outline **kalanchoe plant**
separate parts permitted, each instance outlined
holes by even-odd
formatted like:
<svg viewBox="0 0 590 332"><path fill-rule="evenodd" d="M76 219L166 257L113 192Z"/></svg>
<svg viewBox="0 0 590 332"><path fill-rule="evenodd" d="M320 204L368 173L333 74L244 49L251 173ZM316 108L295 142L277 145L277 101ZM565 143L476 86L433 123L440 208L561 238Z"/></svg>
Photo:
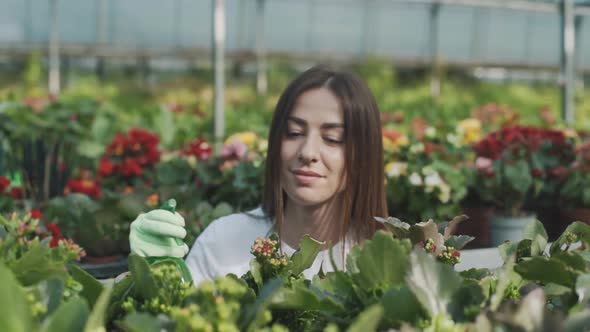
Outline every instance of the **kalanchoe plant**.
<svg viewBox="0 0 590 332"><path fill-rule="evenodd" d="M572 209L577 208L590 208L590 141L589 139L576 148L576 157L573 163L555 169L553 172L562 182L559 192L562 203L567 207Z"/></svg>
<svg viewBox="0 0 590 332"><path fill-rule="evenodd" d="M105 153L100 162L98 168L98 174L104 186L114 191L124 191L126 187L134 185L138 182L144 182L151 178L150 174L158 161L160 160L160 152L158 148L159 141L159 137L145 130L137 128L133 128L126 134L118 133L107 147Z"/></svg>
<svg viewBox="0 0 590 332"><path fill-rule="evenodd" d="M320 252L323 243L314 240L306 235L301 242L300 248L289 258L280 252L278 236L274 234L267 239L261 238L257 239L251 248L251 252L254 257L250 263L250 270L242 277L248 284L253 289L258 292L261 291L263 285L267 282L275 278L282 280L285 285L289 285L293 282L304 279L302 272L310 267L318 253Z"/></svg>
<svg viewBox="0 0 590 332"><path fill-rule="evenodd" d="M67 238L63 238L58 226L54 224L49 224L45 225L41 224L42 214L35 210L23 215L12 213L6 218L0 215L0 254L4 261L8 263L21 259L24 255L32 249L38 246L50 249L55 248L53 252L57 261L66 263L79 260L86 255L84 250L71 240Z"/></svg>
<svg viewBox="0 0 590 332"><path fill-rule="evenodd" d="M0 213L7 213L15 211L17 207L23 198L23 191L21 187L12 185L10 180L4 176L0 176Z"/></svg>
<svg viewBox="0 0 590 332"><path fill-rule="evenodd" d="M432 220L411 225L392 217L386 218L374 218L384 225L386 229L393 233L394 237L402 239L411 239L413 246L421 248L427 252L433 254L439 261L453 266L459 263L461 255L460 250L475 238L464 235L455 236L451 234L451 230L455 228L457 224L464 222L469 218L464 215L454 217L451 221L437 224Z"/></svg>
<svg viewBox="0 0 590 332"><path fill-rule="evenodd" d="M554 170L564 158L568 158L567 151L571 150L571 144L561 131L529 127L514 126L505 128L490 134L473 146L476 155L475 168L478 180L473 182L476 191L483 200L491 202L501 214L512 216L522 215L527 207L531 209L530 203L543 191L546 178L550 172Z"/></svg>

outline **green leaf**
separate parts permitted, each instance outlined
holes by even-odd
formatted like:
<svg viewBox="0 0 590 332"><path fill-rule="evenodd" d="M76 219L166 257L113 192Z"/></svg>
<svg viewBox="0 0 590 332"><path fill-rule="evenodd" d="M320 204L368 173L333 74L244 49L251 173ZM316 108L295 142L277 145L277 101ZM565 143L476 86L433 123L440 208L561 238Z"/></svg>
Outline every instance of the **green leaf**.
<svg viewBox="0 0 590 332"><path fill-rule="evenodd" d="M527 192L533 183L533 179L530 173L530 169L527 162L524 160L519 160L513 165L506 165L504 170L506 176L507 182L516 192L523 193Z"/></svg>
<svg viewBox="0 0 590 332"><path fill-rule="evenodd" d="M564 323L564 327L563 332L573 332L586 331L590 330L590 309L584 309L583 311L574 313L568 316Z"/></svg>
<svg viewBox="0 0 590 332"><path fill-rule="evenodd" d="M264 280L263 280L261 268L262 270L262 268L260 264L256 259L252 259L250 262L250 272L254 281L256 284L259 290L262 289Z"/></svg>
<svg viewBox="0 0 590 332"><path fill-rule="evenodd" d="M560 252L550 258L561 261L571 268L578 271L583 273L588 272L588 266L582 256L575 252Z"/></svg>
<svg viewBox="0 0 590 332"><path fill-rule="evenodd" d="M163 147L171 147L176 133L177 128L174 121L172 112L168 111L165 107L161 107L158 118L154 123L156 131L160 137Z"/></svg>
<svg viewBox="0 0 590 332"><path fill-rule="evenodd" d="M233 213L233 209L231 205L225 202L220 202L222 203L217 204L211 213L213 219L217 219L228 215L232 213Z"/></svg>
<svg viewBox="0 0 590 332"><path fill-rule="evenodd" d="M570 288L560 285L552 283L547 283L544 287L545 292L547 296L559 296L573 292Z"/></svg>
<svg viewBox="0 0 590 332"><path fill-rule="evenodd" d="M158 296L158 288L149 266L146 260L142 257L138 256L134 254L130 254L128 259L129 263L129 269L133 276L135 280L136 286L135 288L140 295L145 299L151 299Z"/></svg>
<svg viewBox="0 0 590 332"><path fill-rule="evenodd" d="M340 314L345 312L344 304L336 299L337 298L314 287L307 288L303 283L297 283L291 288L282 288L278 290L272 298L272 303L271 308L276 309L311 310L317 310L336 314Z"/></svg>
<svg viewBox="0 0 590 332"><path fill-rule="evenodd" d="M375 217L374 219L385 226L387 230L393 233L396 238L404 239L408 237L409 235L410 224L404 222L394 217L383 218L379 217Z"/></svg>
<svg viewBox="0 0 590 332"><path fill-rule="evenodd" d="M512 255L514 255L517 253L518 243L506 242L499 246L498 247L499 253L505 263Z"/></svg>
<svg viewBox="0 0 590 332"><path fill-rule="evenodd" d="M450 221L445 225L444 230L443 232L445 241L449 241L448 240L451 236L451 231L457 228L459 224L468 220L470 218L466 215L458 215L460 216L456 216ZM456 249L460 249L459 247L455 247ZM440 224L439 227L440 229Z"/></svg>
<svg viewBox="0 0 590 332"><path fill-rule="evenodd" d="M590 244L590 226L584 223L578 221L569 225L556 241L553 242L550 248L550 254L553 255L559 251L561 251L563 246L566 244L567 240L565 234L569 232L579 235L580 240L587 244Z"/></svg>
<svg viewBox="0 0 590 332"><path fill-rule="evenodd" d="M42 332L77 332L83 330L89 316L90 312L88 305L84 299L77 297L61 304L53 314L45 320L41 329Z"/></svg>
<svg viewBox="0 0 590 332"><path fill-rule="evenodd" d="M101 157L105 150L105 146L99 142L87 140L82 140L84 141L79 142L76 148L76 152L77 152L79 156L84 157L91 159L97 159Z"/></svg>
<svg viewBox="0 0 590 332"><path fill-rule="evenodd" d="M426 222L421 222L414 225L410 226L409 235L413 245L424 241L428 239L432 239L437 247L440 247L445 243L443 235L439 233L437 224L434 221L430 220Z"/></svg>
<svg viewBox="0 0 590 332"><path fill-rule="evenodd" d="M383 316L384 311L383 307L379 304L374 304L366 309L358 315L347 330L349 332L361 332L376 331Z"/></svg>
<svg viewBox="0 0 590 332"><path fill-rule="evenodd" d="M122 304L126 298L130 295L133 290L135 286L135 277L128 273L124 279L113 285L112 289L113 289L111 296L111 303L108 309L108 317L113 317L120 309Z"/></svg>
<svg viewBox="0 0 590 332"><path fill-rule="evenodd" d="M471 320L473 317L464 310L477 307L477 312L479 312L486 298L482 288L478 282L474 280L464 280L453 296L453 299L449 305L449 309L455 322L461 322Z"/></svg>
<svg viewBox="0 0 590 332"><path fill-rule="evenodd" d="M527 280L536 281L544 283L554 283L573 288L578 274L570 269L567 264L561 261L544 257L534 257L530 259L519 263L515 266L514 270Z"/></svg>
<svg viewBox="0 0 590 332"><path fill-rule="evenodd" d="M578 253L584 260L585 261L588 263L590 263L590 251L584 251L579 253Z"/></svg>
<svg viewBox="0 0 590 332"><path fill-rule="evenodd" d="M546 299L545 295L542 289L538 288L526 295L519 304L519 306L514 316L514 321L519 323L517 324L522 327L524 331L542 331L543 329L544 318Z"/></svg>
<svg viewBox="0 0 590 332"><path fill-rule="evenodd" d="M64 281L60 279L48 279L50 280L45 280L34 286L38 292L40 296L40 302L46 306L47 310L45 315L49 315L59 306L62 299L64 288Z"/></svg>
<svg viewBox="0 0 590 332"><path fill-rule="evenodd" d="M532 257L533 256L532 251L533 253L533 241L530 239L523 239L518 242L516 251L517 261L518 261L522 258L528 257Z"/></svg>
<svg viewBox="0 0 590 332"><path fill-rule="evenodd" d="M409 271L406 277L406 282L424 308L427 310L431 317L436 317L441 314L448 314L447 308L452 298L454 293L459 287L461 283L461 277L454 271L452 267L436 262L434 257L421 250L414 250L410 256L410 264Z"/></svg>
<svg viewBox="0 0 590 332"><path fill-rule="evenodd" d="M446 240L445 245L445 246L449 246L454 248L458 250L460 250L466 245L475 239L476 238L471 236L465 235L462 235L458 236L451 236Z"/></svg>
<svg viewBox="0 0 590 332"><path fill-rule="evenodd" d="M0 304L3 308L0 317L0 331L21 332L28 332L34 330L33 321L28 303L25 298L25 293L15 277L7 267L0 263Z"/></svg>
<svg viewBox="0 0 590 332"><path fill-rule="evenodd" d="M394 285L403 283L405 273L408 267L408 254L410 250L410 245L408 240L402 241L397 239L393 239L390 234L383 231L377 231L372 240L366 240L358 254L358 257L354 257L359 272L352 274L352 278L357 282L360 287L366 290L381 289L387 289Z"/></svg>
<svg viewBox="0 0 590 332"><path fill-rule="evenodd" d="M580 276L579 276L577 280L576 281L575 289L578 296L578 303L585 304L587 303L590 298L590 274L585 274Z"/></svg>
<svg viewBox="0 0 590 332"><path fill-rule="evenodd" d="M535 220L528 223L525 227L523 234L523 238L532 240L531 251L531 256L535 256L542 255L547 244L548 236L546 231L542 223L539 220Z"/></svg>
<svg viewBox="0 0 590 332"><path fill-rule="evenodd" d="M460 276L465 279L481 280L485 277L492 275L491 271L489 269L483 268L470 268L472 269L462 271L460 272Z"/></svg>
<svg viewBox="0 0 590 332"><path fill-rule="evenodd" d="M403 322L413 323L420 318L426 318L426 313L418 300L412 291L405 285L398 288L394 286L386 292L381 299L380 302L383 306L384 310L384 319L388 327L398 327Z"/></svg>
<svg viewBox="0 0 590 332"><path fill-rule="evenodd" d="M105 326L106 320L106 314L111 294L114 288L105 288L99 297L88 319L83 332L105 332L106 330Z"/></svg>
<svg viewBox="0 0 590 332"><path fill-rule="evenodd" d="M164 330L157 318L147 313L141 313L135 312L126 316L124 320L121 323L121 324L125 331L134 332L159 332Z"/></svg>
<svg viewBox="0 0 590 332"><path fill-rule="evenodd" d="M506 260L504 264L500 269L496 271L497 281L496 285L493 289L493 293L490 294L490 308L492 311L496 311L502 302L504 298L504 294L506 290L510 285L515 283L515 281L520 282L520 276L514 272L514 266L516 257L513 255ZM491 282L491 279L486 280Z"/></svg>
<svg viewBox="0 0 590 332"><path fill-rule="evenodd" d="M261 327L263 320L264 312L268 307L271 304L272 298L275 294L282 286L282 282L280 279L276 278L265 284L256 300L254 304L247 306L245 310L242 311L238 322L240 331L246 331L251 332L256 330L256 328Z"/></svg>
<svg viewBox="0 0 590 332"><path fill-rule="evenodd" d="M91 307L94 307L95 303L102 292L104 287L101 283L88 273L74 264L71 269L71 273L72 277L82 285L83 289L80 293L88 302Z"/></svg>
<svg viewBox="0 0 590 332"><path fill-rule="evenodd" d="M293 275L298 275L311 266L321 249L324 243L312 239L309 235L305 235L301 241L299 249L292 255L291 260L291 264L289 268Z"/></svg>
<svg viewBox="0 0 590 332"><path fill-rule="evenodd" d="M190 178L192 174L192 169L190 165L187 161L183 159L176 158L169 161L161 163L156 166L156 177L159 182L164 185L179 185L190 182Z"/></svg>
<svg viewBox="0 0 590 332"><path fill-rule="evenodd" d="M51 250L55 250L40 245L34 247L28 251L19 259L13 263L10 267L16 277L23 286L29 286L37 283L42 280L53 278L56 278L64 280L68 277L67 271L62 262L56 262L51 259Z"/></svg>

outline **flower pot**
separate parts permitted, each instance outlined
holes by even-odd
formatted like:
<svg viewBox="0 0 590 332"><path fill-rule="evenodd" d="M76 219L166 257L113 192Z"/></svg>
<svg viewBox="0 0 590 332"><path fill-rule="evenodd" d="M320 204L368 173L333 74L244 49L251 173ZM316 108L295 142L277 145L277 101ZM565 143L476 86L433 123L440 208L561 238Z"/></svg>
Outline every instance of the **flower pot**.
<svg viewBox="0 0 590 332"><path fill-rule="evenodd" d="M492 246L498 246L507 241L516 243L523 239L523 233L524 229L529 222L536 220L536 216L534 214L522 216L504 216L493 213L490 218L490 238Z"/></svg>
<svg viewBox="0 0 590 332"><path fill-rule="evenodd" d="M126 272L128 268L127 256L117 255L112 256L94 257L86 257L80 262L74 262L73 264L77 265L95 278L102 279L114 278L122 273Z"/></svg>
<svg viewBox="0 0 590 332"><path fill-rule="evenodd" d="M558 237L564 230L561 213L562 213L561 209L555 206L546 206L534 208L538 219L543 225L548 235L549 241L555 241Z"/></svg>
<svg viewBox="0 0 590 332"><path fill-rule="evenodd" d="M489 219L493 211L493 207L483 206L479 207L462 207L462 214L468 215L469 219L452 228L452 234L457 235L467 235L472 236L476 239L467 244L466 248L480 248L489 247L490 242Z"/></svg>
<svg viewBox="0 0 590 332"><path fill-rule="evenodd" d="M561 234L565 229L565 228L575 221L580 221L590 225L590 208L573 208L567 209L565 208L561 210L561 215L560 219L561 223Z"/></svg>

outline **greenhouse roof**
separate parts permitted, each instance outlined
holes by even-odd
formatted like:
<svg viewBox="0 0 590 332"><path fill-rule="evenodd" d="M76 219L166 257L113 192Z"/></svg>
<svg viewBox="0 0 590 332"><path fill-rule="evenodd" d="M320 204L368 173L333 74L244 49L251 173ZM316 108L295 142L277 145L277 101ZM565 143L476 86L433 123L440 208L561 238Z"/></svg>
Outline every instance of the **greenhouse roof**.
<svg viewBox="0 0 590 332"><path fill-rule="evenodd" d="M559 0L538 0L532 1L514 0L378 0L368 1L346 0L266 0L264 12L264 43L271 54L299 57L318 57L356 59L372 56L390 58L399 63L416 64L429 63L433 57L431 31L437 31L438 59L451 64L558 68L560 56L560 20L558 6ZM58 0L59 30L62 52L82 56L104 55L109 56L155 56L192 57L207 54L211 44L212 14L212 1L198 0L128 0L124 1L108 0L81 1L77 0ZM50 20L49 1L17 0L1 0L0 5L0 53L24 53L32 47L46 48L49 40ZM226 0L227 31L226 44L228 56L254 55L257 21L256 0ZM590 70L590 19L590 0L576 0L577 28L577 69ZM430 26L433 3L440 3L438 26L431 30Z"/></svg>

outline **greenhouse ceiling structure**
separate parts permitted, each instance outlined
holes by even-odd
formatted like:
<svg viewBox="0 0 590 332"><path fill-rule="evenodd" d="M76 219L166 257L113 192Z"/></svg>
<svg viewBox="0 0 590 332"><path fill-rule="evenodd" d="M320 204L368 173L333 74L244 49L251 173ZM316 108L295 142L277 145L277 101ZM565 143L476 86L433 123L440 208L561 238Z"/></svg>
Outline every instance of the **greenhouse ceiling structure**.
<svg viewBox="0 0 590 332"><path fill-rule="evenodd" d="M424 63L431 61L433 30L438 36L437 51L440 58L448 63L470 65L475 64L517 67L558 67L560 60L559 36L560 28L559 1L462 0L265 0L263 14L264 44L269 53L302 58L331 57L338 59L352 59L368 56L390 58L401 64ZM61 53L74 56L102 55L107 56L173 56L182 57L207 54L211 47L213 0L87 0L56 0ZM0 0L0 47L2 54L33 48L46 48L51 36L51 0ZM258 17L256 0L225 0L226 32L225 46L228 57L254 56ZM578 1L576 11L577 46L576 53L578 70L590 71L590 22L583 17L590 14L590 1ZM431 21L434 10L438 11L438 21Z"/></svg>
<svg viewBox="0 0 590 332"><path fill-rule="evenodd" d="M331 61L361 61L369 57L388 59L398 66L430 66L439 65L472 67L479 66L559 70L559 81L563 91L563 111L565 119L573 119L572 86L576 75L590 73L590 0L299 0L72 0L0 0L0 56L9 57L27 56L33 49L46 51L50 58L50 91L59 91L59 62L61 57L132 58L150 59L169 58L189 60L213 59L217 74L216 90L222 101L224 60L257 61L259 70L259 89L264 90L265 63L268 56L280 56L292 60Z"/></svg>

